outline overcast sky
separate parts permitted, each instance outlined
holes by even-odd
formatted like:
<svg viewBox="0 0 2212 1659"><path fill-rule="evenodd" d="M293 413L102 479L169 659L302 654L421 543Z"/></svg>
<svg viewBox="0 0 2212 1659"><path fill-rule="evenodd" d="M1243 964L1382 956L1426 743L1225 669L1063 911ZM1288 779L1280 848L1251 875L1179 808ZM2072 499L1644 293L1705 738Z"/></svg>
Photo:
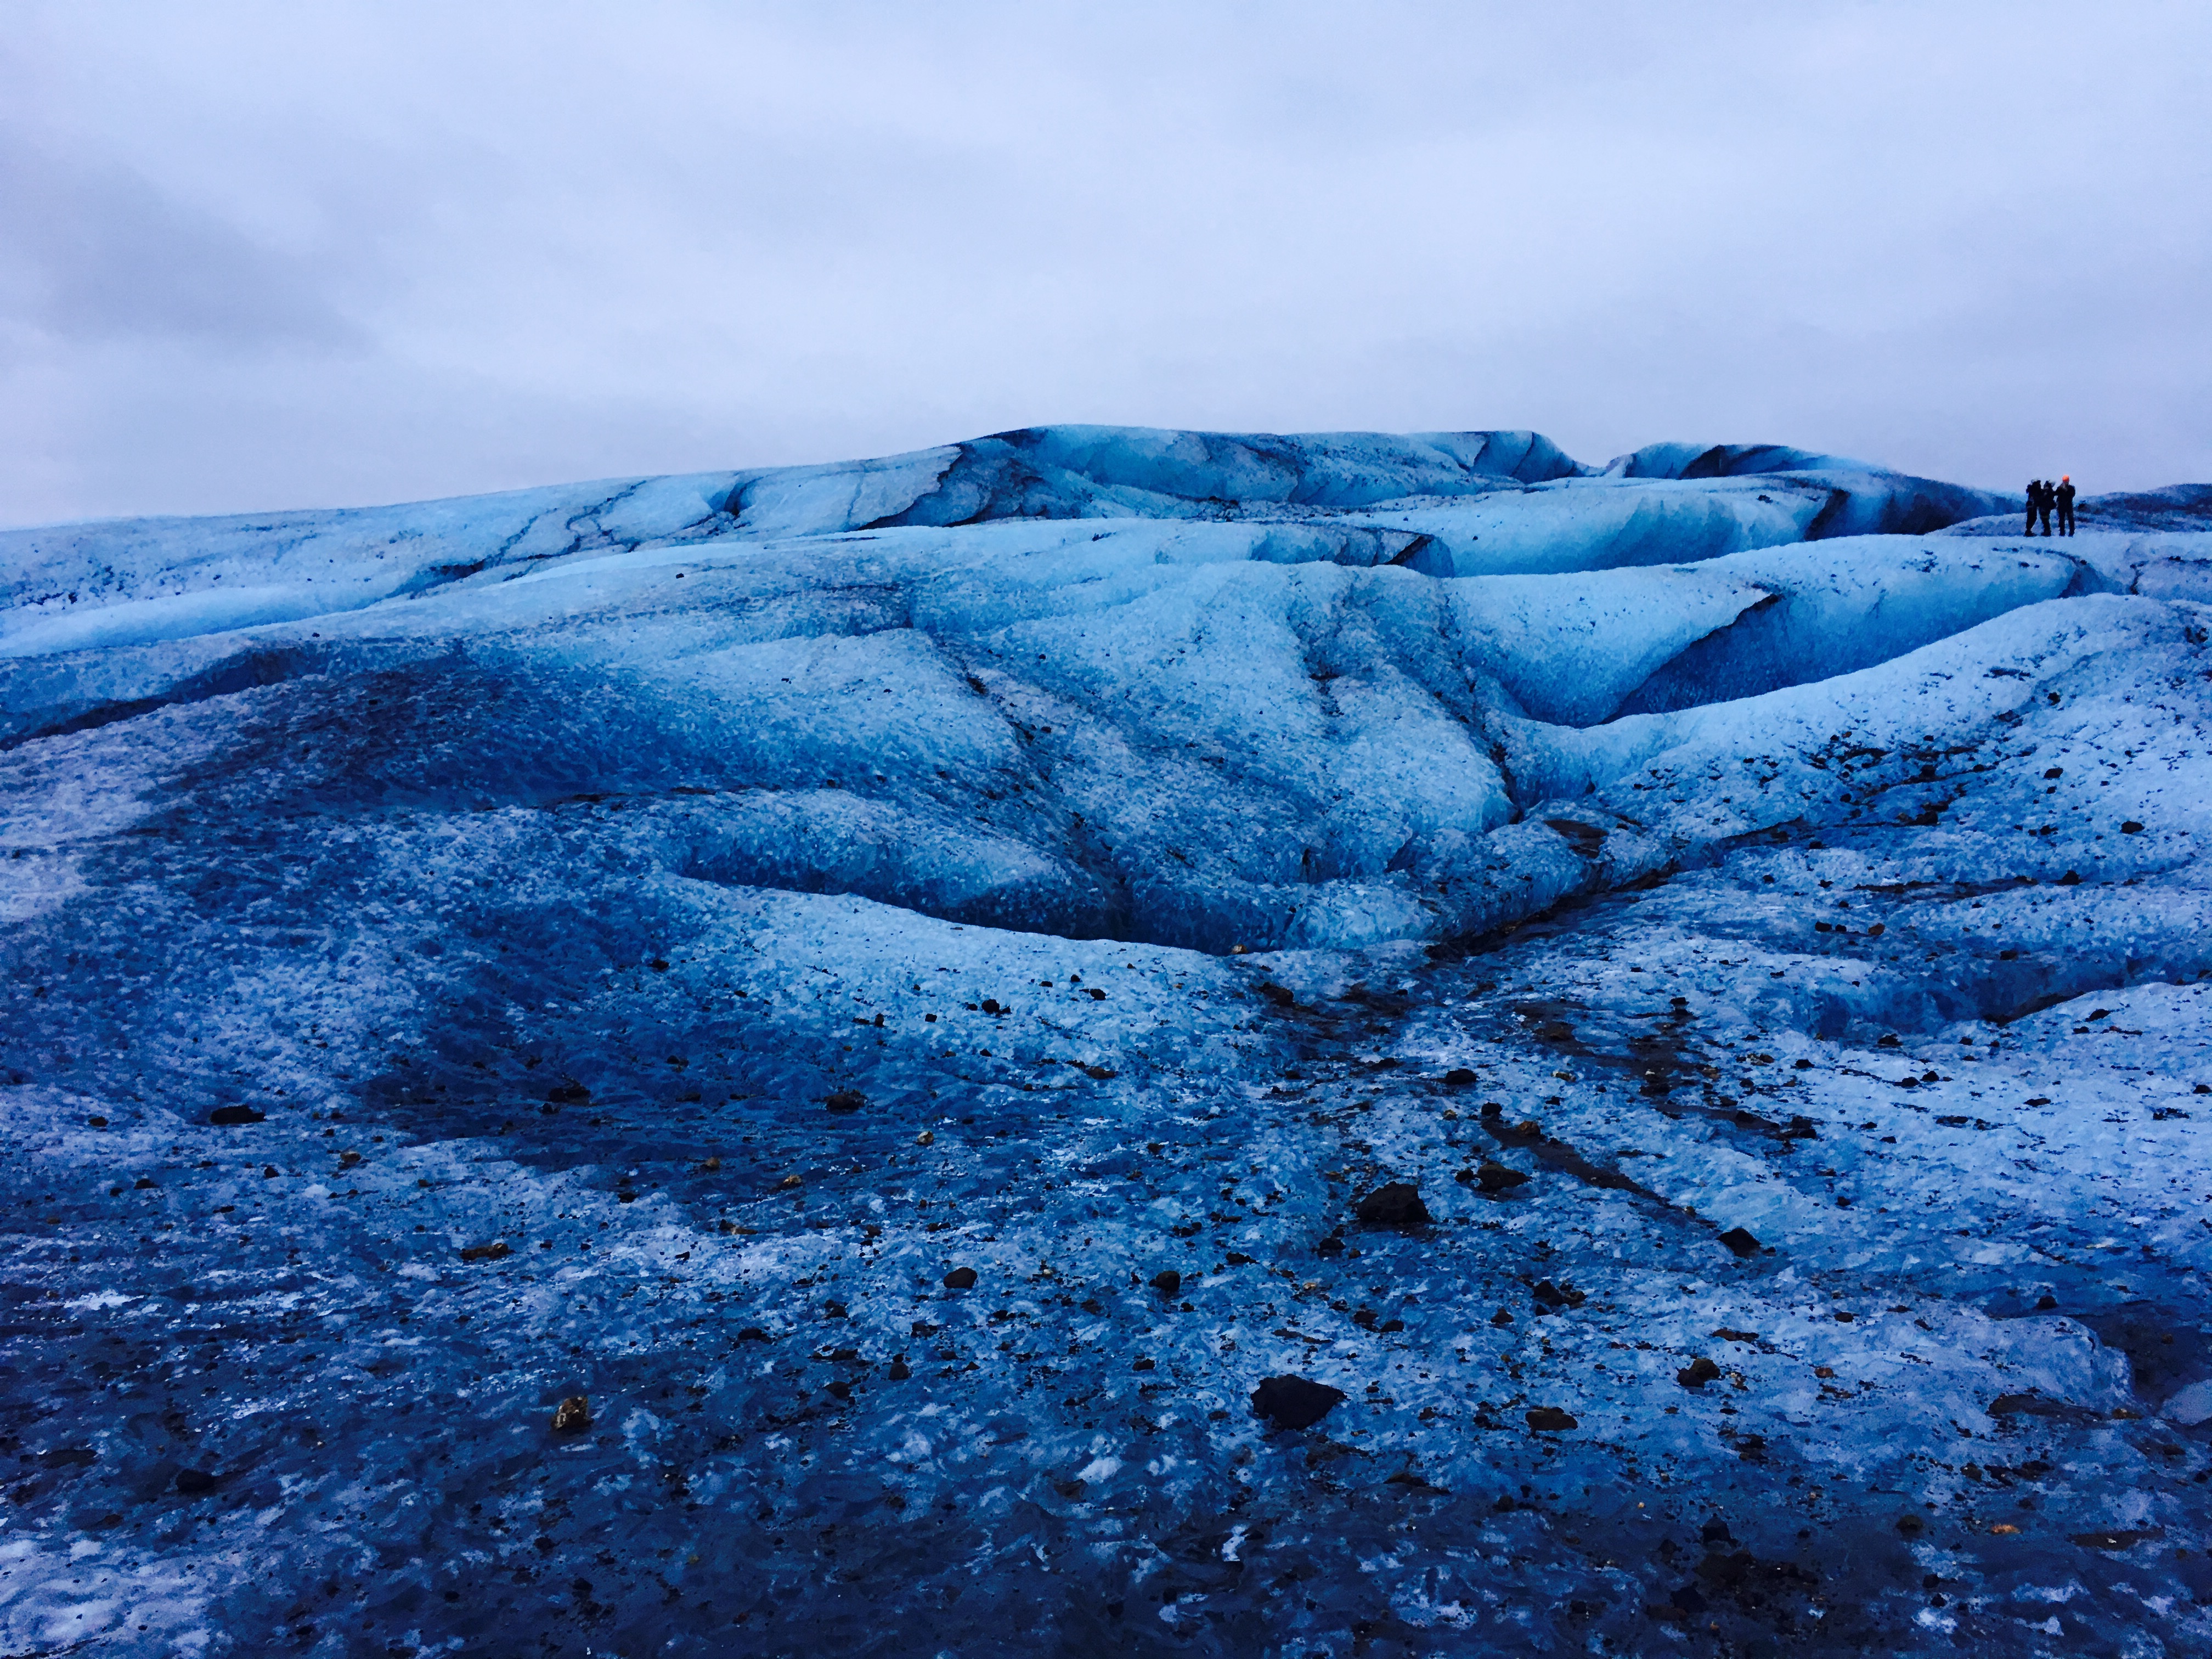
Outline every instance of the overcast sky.
<svg viewBox="0 0 2212 1659"><path fill-rule="evenodd" d="M0 522L404 500L585 477L836 459L1056 420L1261 430L1538 428L1590 461L1661 438L1786 441L1984 485L2069 471L2090 491L2212 478L2212 6L1947 0L1945 4L1267 3L477 4L13 3L0 58Z"/></svg>

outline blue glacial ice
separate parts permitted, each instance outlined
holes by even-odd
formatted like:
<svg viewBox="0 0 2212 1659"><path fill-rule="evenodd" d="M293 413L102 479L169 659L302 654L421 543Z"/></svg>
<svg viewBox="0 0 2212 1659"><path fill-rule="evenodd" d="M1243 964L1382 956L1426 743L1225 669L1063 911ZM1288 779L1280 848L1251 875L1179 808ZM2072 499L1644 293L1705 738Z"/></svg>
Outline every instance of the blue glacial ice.
<svg viewBox="0 0 2212 1659"><path fill-rule="evenodd" d="M1532 432L1280 436L1051 427L861 463L584 484L410 506L0 532L0 1193L9 1218L4 1652L1132 1654L2195 1653L2212 1643L2203 1492L2212 1471L2212 489L2087 498L2075 538L2023 537L2017 500L1780 447L1661 444L1589 467ZM1295 1428L1257 1414L1255 1389L1290 1376L1327 1410Z"/></svg>

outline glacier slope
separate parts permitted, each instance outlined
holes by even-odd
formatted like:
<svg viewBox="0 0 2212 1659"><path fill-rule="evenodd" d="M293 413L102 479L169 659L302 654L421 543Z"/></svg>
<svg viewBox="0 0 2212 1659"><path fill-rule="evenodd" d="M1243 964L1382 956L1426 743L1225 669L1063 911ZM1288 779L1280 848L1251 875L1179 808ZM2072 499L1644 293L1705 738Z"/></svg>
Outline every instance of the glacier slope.
<svg viewBox="0 0 2212 1659"><path fill-rule="evenodd" d="M2061 542L1934 532L1993 502L1798 452L1668 445L1583 469L1531 434L1278 439L1051 428L872 464L570 489L419 508L14 532L0 702L0 1106L10 1251L9 1651L736 1651L1657 1652L1718 1635L1737 1651L2189 1651L2203 1642L2206 1126L2212 1126L2206 536L2172 519ZM1887 506L1894 534L1827 536L1818 510L1747 537L1760 494ZM1251 1391L1292 1372L1347 1396L1313 1429L1270 1432ZM1431 1222L1363 1225L1353 1201L1393 1179L1418 1182ZM1449 574L1512 525L1516 550L1484 574ZM580 1392L593 1427L556 1437L553 1407Z"/></svg>

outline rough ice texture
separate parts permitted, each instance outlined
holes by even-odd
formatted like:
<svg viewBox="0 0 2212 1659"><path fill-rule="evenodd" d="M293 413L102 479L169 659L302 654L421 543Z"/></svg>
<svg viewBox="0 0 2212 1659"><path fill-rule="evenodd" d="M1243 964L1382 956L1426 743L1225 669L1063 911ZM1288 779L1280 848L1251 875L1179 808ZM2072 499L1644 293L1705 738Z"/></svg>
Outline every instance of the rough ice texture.
<svg viewBox="0 0 2212 1659"><path fill-rule="evenodd" d="M1108 1653L2192 1652L2208 1644L2202 1477L2212 1468L2212 1341L2203 1315L2212 1106L2212 491L2087 499L2076 538L2021 537L2014 501L1776 446L1661 445L1590 468L1533 433L1268 437L1058 427L844 465L581 485L417 507L67 526L0 535L0 1186L11 1223L0 1648L9 1652ZM1290 1376L1345 1396L1296 1431L1255 1410L1261 1382ZM1363 1224L1358 1202L1396 1182L1416 1187L1426 1224Z"/></svg>

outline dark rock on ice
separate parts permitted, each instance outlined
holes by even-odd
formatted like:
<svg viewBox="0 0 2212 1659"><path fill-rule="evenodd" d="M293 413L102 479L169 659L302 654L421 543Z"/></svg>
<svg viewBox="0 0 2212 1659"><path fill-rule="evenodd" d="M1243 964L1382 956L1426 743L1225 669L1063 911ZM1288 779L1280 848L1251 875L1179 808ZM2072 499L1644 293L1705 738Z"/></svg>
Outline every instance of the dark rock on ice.
<svg viewBox="0 0 2212 1659"><path fill-rule="evenodd" d="M178 1471L174 1480L174 1487L179 1493L186 1496L201 1496L216 1490L218 1477L210 1472L197 1468L186 1468Z"/></svg>
<svg viewBox="0 0 2212 1659"><path fill-rule="evenodd" d="M1175 1269L1167 1269L1158 1273L1150 1281L1152 1287L1165 1297L1172 1297L1179 1291L1182 1283L1182 1275Z"/></svg>
<svg viewBox="0 0 2212 1659"><path fill-rule="evenodd" d="M494 1261L503 1259L512 1253L505 1241L495 1241L489 1243L463 1248L459 1252L460 1259L465 1261Z"/></svg>
<svg viewBox="0 0 2212 1659"><path fill-rule="evenodd" d="M1296 994L1286 988L1273 981L1262 981L1257 988L1261 994L1278 1007L1290 1007L1296 1004Z"/></svg>
<svg viewBox="0 0 2212 1659"><path fill-rule="evenodd" d="M1705 1383L1719 1377L1723 1374L1717 1364L1710 1358L1700 1356L1694 1358L1688 1366L1677 1371L1674 1377L1679 1385L1687 1389L1701 1389Z"/></svg>
<svg viewBox="0 0 2212 1659"><path fill-rule="evenodd" d="M1729 1230L1719 1236L1719 1241L1735 1255L1740 1258L1748 1258L1758 1255L1763 1248L1759 1241L1746 1229L1739 1226Z"/></svg>
<svg viewBox="0 0 2212 1659"><path fill-rule="evenodd" d="M1562 1408L1551 1407L1538 1407L1528 1409L1524 1414L1528 1427L1534 1431L1546 1433L1562 1432L1577 1428L1579 1425L1578 1419Z"/></svg>
<svg viewBox="0 0 2212 1659"><path fill-rule="evenodd" d="M1471 1086L1478 1080L1477 1073L1467 1068L1460 1067L1449 1070L1445 1073L1443 1080L1446 1085L1455 1089Z"/></svg>
<svg viewBox="0 0 2212 1659"><path fill-rule="evenodd" d="M1414 1184L1393 1181L1359 1200L1355 1209L1359 1220L1370 1225L1404 1229L1426 1225L1433 1219Z"/></svg>
<svg viewBox="0 0 2212 1659"><path fill-rule="evenodd" d="M579 1395L565 1397L561 1401L551 1420L551 1430L560 1434L574 1434L588 1430L592 1422L587 1396Z"/></svg>
<svg viewBox="0 0 2212 1659"><path fill-rule="evenodd" d="M215 1109L207 1115L209 1124L222 1127L240 1126L264 1121L266 1115L247 1105L236 1104Z"/></svg>
<svg viewBox="0 0 2212 1659"><path fill-rule="evenodd" d="M1474 1181L1484 1193L1492 1194L1504 1194L1528 1183L1531 1177L1525 1173L1491 1160L1486 1160L1474 1173Z"/></svg>
<svg viewBox="0 0 2212 1659"><path fill-rule="evenodd" d="M2071 1535L2071 1541L2081 1547L2107 1551L2124 1551L2137 1544L2163 1536L2163 1529L2153 1528L2142 1530L2112 1530L2094 1531Z"/></svg>
<svg viewBox="0 0 2212 1659"><path fill-rule="evenodd" d="M1342 1390L1293 1374L1265 1378L1252 1393L1251 1402L1255 1414L1268 1419L1279 1430L1300 1430L1316 1423L1348 1396Z"/></svg>
<svg viewBox="0 0 2212 1659"><path fill-rule="evenodd" d="M867 1104L866 1096L859 1091L846 1089L835 1091L824 1097L823 1103L830 1111L840 1113L850 1113L864 1108Z"/></svg>
<svg viewBox="0 0 2212 1659"><path fill-rule="evenodd" d="M962 1266L951 1270L943 1276L942 1283L948 1289L961 1291L970 1289L978 1282L977 1270L970 1267Z"/></svg>
<svg viewBox="0 0 2212 1659"><path fill-rule="evenodd" d="M556 1085L548 1091L546 1103L551 1106L588 1105L592 1098L590 1090L580 1083L569 1081Z"/></svg>

